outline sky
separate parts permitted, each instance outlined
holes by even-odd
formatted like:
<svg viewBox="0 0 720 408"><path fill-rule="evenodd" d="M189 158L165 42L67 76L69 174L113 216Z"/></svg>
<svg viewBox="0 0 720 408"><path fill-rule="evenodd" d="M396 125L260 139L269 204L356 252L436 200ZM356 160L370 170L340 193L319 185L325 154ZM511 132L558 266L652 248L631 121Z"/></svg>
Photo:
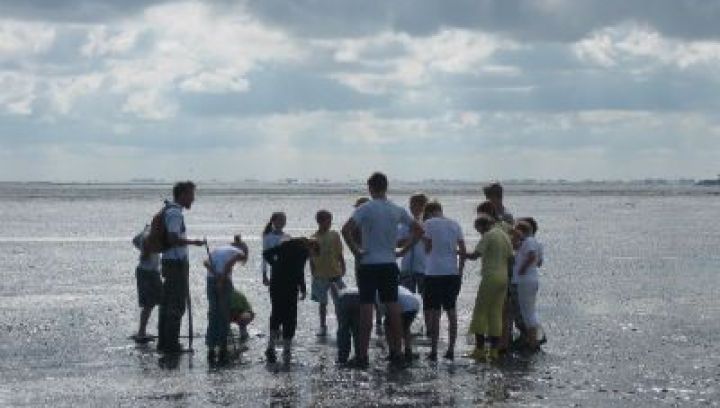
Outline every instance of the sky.
<svg viewBox="0 0 720 408"><path fill-rule="evenodd" d="M3 0L0 4L0 181L121 181L135 178L217 180L300 178L339 180L362 179L378 169L399 180L567 179L707 178L720 173L720 3L716 0L247 0L243 1L73 0Z"/></svg>

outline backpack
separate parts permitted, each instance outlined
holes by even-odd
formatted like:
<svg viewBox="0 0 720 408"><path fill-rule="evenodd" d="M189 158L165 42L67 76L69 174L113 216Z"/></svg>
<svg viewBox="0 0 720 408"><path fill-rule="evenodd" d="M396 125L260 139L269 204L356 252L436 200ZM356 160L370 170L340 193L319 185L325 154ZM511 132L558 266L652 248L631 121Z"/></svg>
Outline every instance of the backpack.
<svg viewBox="0 0 720 408"><path fill-rule="evenodd" d="M147 254L163 252L171 247L168 243L167 235L168 235L165 223L165 213L168 207L165 206L153 216L149 227L149 231L143 242L143 246L142 251Z"/></svg>

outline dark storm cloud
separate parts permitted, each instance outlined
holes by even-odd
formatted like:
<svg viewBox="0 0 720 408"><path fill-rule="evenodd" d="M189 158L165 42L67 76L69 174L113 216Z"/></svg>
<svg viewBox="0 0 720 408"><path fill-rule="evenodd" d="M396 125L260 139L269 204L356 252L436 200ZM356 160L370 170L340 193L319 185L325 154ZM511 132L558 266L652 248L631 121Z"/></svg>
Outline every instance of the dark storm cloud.
<svg viewBox="0 0 720 408"><path fill-rule="evenodd" d="M248 76L250 87L246 92L213 94L205 93L187 93L180 95L181 105L186 112L203 116L228 115L244 116L319 110L334 111L366 109L380 109L388 103L388 97L363 94L328 78L300 69L285 69L278 67L254 70Z"/></svg>
<svg viewBox="0 0 720 408"><path fill-rule="evenodd" d="M517 80L514 87L494 86L481 81L475 86L468 86L469 82L457 86L452 90L448 90L455 109L484 111L493 110L554 112L610 109L614 110L673 111L687 111L710 112L720 109L720 101L717 97L717 90L720 84L705 77L681 76L671 70L656 73L650 77L639 78L620 75L611 71L590 71L575 71L571 74L557 73L546 73Z"/></svg>
<svg viewBox="0 0 720 408"><path fill-rule="evenodd" d="M683 38L720 38L720 1L716 0L531 0L447 0L425 1L407 0L385 1L326 0L298 0L290 2L283 0L248 0L246 4L251 12L265 21L304 36L330 37L366 35L388 29L405 32L415 35L428 35L444 27L467 28L502 33L518 39L531 41L542 40L574 41L595 29L630 21L651 25L666 35Z"/></svg>
<svg viewBox="0 0 720 408"><path fill-rule="evenodd" d="M93 22L106 21L135 14L152 5L165 3L170 0L3 0L0 4L0 16L31 20L82 22Z"/></svg>

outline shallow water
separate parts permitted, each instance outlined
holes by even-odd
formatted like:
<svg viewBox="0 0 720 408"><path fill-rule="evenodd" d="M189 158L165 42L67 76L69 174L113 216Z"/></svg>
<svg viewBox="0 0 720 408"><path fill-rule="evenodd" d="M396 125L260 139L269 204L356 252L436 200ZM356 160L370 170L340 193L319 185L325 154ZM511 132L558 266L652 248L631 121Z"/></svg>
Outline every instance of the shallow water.
<svg viewBox="0 0 720 408"><path fill-rule="evenodd" d="M199 189L195 207L186 215L190 236L208 236L213 246L241 231L251 246L251 262L236 271L233 281L247 293L259 316L251 327L250 349L228 368L208 368L202 337L195 340L196 353L166 361L148 347L137 347L126 338L136 329L138 313L134 277L136 254L128 240L160 206L164 191L155 187L123 186L52 186L14 185L0 187L0 406L202 406L206 405L351 406L474 406L486 404L505 406L717 406L720 398L720 348L715 344L720 326L720 305L717 300L720 231L715 220L720 210L718 196L702 194L592 193L533 190L510 193L506 201L516 216L533 215L541 222L540 240L545 244L546 262L542 272L539 310L550 340L541 355L513 355L496 365L477 364L461 357L452 362L429 363L421 360L404 370L391 370L380 360L384 353L379 341L373 340L371 368L365 372L337 368L332 336L321 342L314 334L317 327L316 305L308 300L301 304L294 362L289 365L266 366L263 359L269 300L259 278L258 233L272 210L287 211L289 233L299 235L312 232L314 212L321 207L332 210L337 224L349 215L356 193L348 189L304 194L299 188L270 193L253 189ZM459 220L471 245L479 238L471 228L477 195L443 190L438 196L448 216ZM204 275L199 266L204 250L192 249L192 289L195 332L202 336L206 321ZM460 330L467 328L478 282L477 265L472 262L459 300ZM460 352L472 348L461 340ZM393 198L404 203L406 192ZM149 330L155 333L155 312ZM330 316L331 333L336 323Z"/></svg>

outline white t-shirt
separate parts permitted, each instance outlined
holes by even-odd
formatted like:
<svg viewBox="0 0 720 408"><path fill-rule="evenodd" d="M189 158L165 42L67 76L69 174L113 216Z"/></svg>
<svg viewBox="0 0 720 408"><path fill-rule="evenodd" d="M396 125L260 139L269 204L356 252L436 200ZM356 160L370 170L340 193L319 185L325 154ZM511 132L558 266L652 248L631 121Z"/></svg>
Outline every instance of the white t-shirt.
<svg viewBox="0 0 720 408"><path fill-rule="evenodd" d="M425 273L426 267L426 252L424 243L421 240L416 243L401 260L400 270L403 271L418 273ZM398 228L398 239L407 239L411 237L411 228L407 225L400 225Z"/></svg>
<svg viewBox="0 0 720 408"><path fill-rule="evenodd" d="M244 251L231 245L225 245L227 246L222 246L215 249L210 253L210 257L212 265L212 273L209 269L207 275L209 277L221 276L228 262L234 257L238 255L244 255Z"/></svg>
<svg viewBox="0 0 720 408"><path fill-rule="evenodd" d="M398 288L398 302L401 307L403 313L408 312L418 312L420 305L420 303L416 295L403 286L399 285Z"/></svg>
<svg viewBox="0 0 720 408"><path fill-rule="evenodd" d="M138 267L143 270L158 271L160 270L160 258L159 254L155 253L151 253L143 256L142 252L144 241L149 234L150 227L146 226L144 230L133 238L132 243L141 253L139 257L139 262Z"/></svg>
<svg viewBox="0 0 720 408"><path fill-rule="evenodd" d="M269 249L273 248L291 237L286 233L273 230L267 234L263 235L262 240L263 247L263 251ZM261 263L262 267L261 272L268 274L272 271L269 270L269 264L265 261L263 256Z"/></svg>
<svg viewBox="0 0 720 408"><path fill-rule="evenodd" d="M168 234L174 234L181 238L186 238L186 230L182 211L182 207L178 204L173 202L174 203L168 203L168 207L165 211L165 226ZM162 258L166 260L188 260L188 249L186 245L171 248L163 252Z"/></svg>
<svg viewBox="0 0 720 408"><path fill-rule="evenodd" d="M398 228L399 224L412 225L413 219L406 210L386 199L373 199L353 211L352 219L359 227L362 234L362 247L364 253L360 261L361 264L387 264L396 262L395 250L397 246Z"/></svg>
<svg viewBox="0 0 720 408"><path fill-rule="evenodd" d="M431 240L431 250L428 255L427 261L426 276L459 275L457 250L459 241L463 240L463 236L461 228L458 223L453 220L441 216L432 218L426 221L424 225L425 233L425 238Z"/></svg>
<svg viewBox="0 0 720 408"><path fill-rule="evenodd" d="M417 296L403 286L399 285L398 288L398 304L400 305L402 313L411 312L417 312L420 307L420 302ZM387 310L383 303L380 302L379 297L379 293L376 296L376 302L378 305L380 314L384 314L387 313Z"/></svg>
<svg viewBox="0 0 720 408"><path fill-rule="evenodd" d="M523 282L538 282L538 276L537 261L535 262L527 268L525 274L521 275L519 273L520 268L527 260L531 253L535 253L537 258L540 254L540 248L539 244L535 238L531 236L525 238L516 253L514 262L512 279L511 283L515 284Z"/></svg>

